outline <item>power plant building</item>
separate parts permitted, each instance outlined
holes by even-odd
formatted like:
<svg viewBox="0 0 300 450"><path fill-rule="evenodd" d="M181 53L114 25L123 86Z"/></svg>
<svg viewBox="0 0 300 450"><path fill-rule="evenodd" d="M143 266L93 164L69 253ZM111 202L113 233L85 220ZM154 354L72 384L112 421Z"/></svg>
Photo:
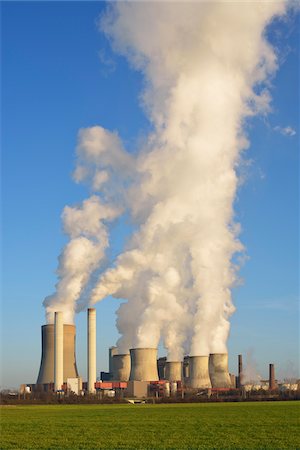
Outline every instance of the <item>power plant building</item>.
<svg viewBox="0 0 300 450"><path fill-rule="evenodd" d="M167 361L166 364L165 372L165 376L166 380L171 381L180 381L182 378L182 362L180 361Z"/></svg>
<svg viewBox="0 0 300 450"><path fill-rule="evenodd" d="M209 373L211 384L213 388L231 388L231 381L228 370L228 353L215 353L209 355Z"/></svg>
<svg viewBox="0 0 300 450"><path fill-rule="evenodd" d="M123 381L127 381L129 380L131 364L130 361L130 354L117 354L113 356L112 369L113 367L113 380Z"/></svg>
<svg viewBox="0 0 300 450"><path fill-rule="evenodd" d="M54 383L54 324L42 325L42 352L40 368L36 384L41 385ZM78 373L76 364L75 347L76 329L74 325L69 325L63 324L63 382L67 382L67 378L74 378L78 377Z"/></svg>
<svg viewBox="0 0 300 450"><path fill-rule="evenodd" d="M189 359L189 379L188 377L190 387L196 389L207 389L212 387L212 386L209 374L209 360L208 356L190 356Z"/></svg>
<svg viewBox="0 0 300 450"><path fill-rule="evenodd" d="M157 366L157 348L136 348L134 349L130 349L131 367L129 381L155 381L159 380Z"/></svg>
<svg viewBox="0 0 300 450"><path fill-rule="evenodd" d="M54 324L42 325L42 354L40 367L36 385L30 385L34 390L36 386L43 386L43 389L56 392L72 392L78 395L84 391L90 394L94 394L101 390L111 396L114 395L115 389L125 391L126 396L139 397L145 397L151 395L168 397L173 395L181 395L183 388L191 392L199 390L210 392L217 390L243 389L244 391L264 389L275 390L278 386L275 377L274 364L269 364L269 380L263 385L255 385L243 384L243 368L242 355L238 355L238 377L228 372L228 353L214 353L207 356L185 356L183 361L168 361L166 357L157 358L157 348L131 348L129 354L118 354L117 347L109 347L109 372L106 380L96 381L96 311L93 307L87 310L87 382L83 382L79 376L76 364L75 348L76 330L75 325L63 324L63 313L58 311L54 315Z"/></svg>

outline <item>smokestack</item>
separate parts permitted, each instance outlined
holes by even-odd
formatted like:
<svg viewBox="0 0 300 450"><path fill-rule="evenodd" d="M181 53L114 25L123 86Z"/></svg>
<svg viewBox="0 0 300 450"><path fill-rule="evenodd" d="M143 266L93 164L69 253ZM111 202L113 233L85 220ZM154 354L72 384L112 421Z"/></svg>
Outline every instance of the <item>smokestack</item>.
<svg viewBox="0 0 300 450"><path fill-rule="evenodd" d="M214 354L210 354L209 359L209 372L211 383L213 388L231 388L231 382L228 370L228 353L216 353Z"/></svg>
<svg viewBox="0 0 300 450"><path fill-rule="evenodd" d="M87 369L88 375L88 393L95 393L96 371L96 308L89 308L87 314L88 341L88 346L87 350L88 354L88 365Z"/></svg>
<svg viewBox="0 0 300 450"><path fill-rule="evenodd" d="M179 361L167 361L166 364L166 369L165 376L166 380L171 381L178 381L182 379L182 363Z"/></svg>
<svg viewBox="0 0 300 450"><path fill-rule="evenodd" d="M158 357L157 364L159 380L165 380L166 378L165 374L166 370L166 357L160 357L159 359Z"/></svg>
<svg viewBox="0 0 300 450"><path fill-rule="evenodd" d="M239 389L242 385L243 368L242 354L238 355L238 371L237 386Z"/></svg>
<svg viewBox="0 0 300 450"><path fill-rule="evenodd" d="M64 350L63 327L63 312L55 312L54 317L54 390L56 391L62 389L64 379L63 374L63 354Z"/></svg>
<svg viewBox="0 0 300 450"><path fill-rule="evenodd" d="M136 348L134 349L130 349L131 367L129 381L158 381L157 358L157 348Z"/></svg>
<svg viewBox="0 0 300 450"><path fill-rule="evenodd" d="M209 356L189 356L189 386L192 388L203 388L201 389L211 388L211 382L209 376L209 372L208 368L209 364Z"/></svg>
<svg viewBox="0 0 300 450"><path fill-rule="evenodd" d="M269 364L269 389L272 390L276 389L275 378L275 373L274 364Z"/></svg>
<svg viewBox="0 0 300 450"><path fill-rule="evenodd" d="M189 377L189 356L184 356L183 365L183 377L185 381L187 381Z"/></svg>
<svg viewBox="0 0 300 450"><path fill-rule="evenodd" d="M128 354L119 354L113 356L113 380L118 381L127 381L129 380L130 372L130 355Z"/></svg>
<svg viewBox="0 0 300 450"><path fill-rule="evenodd" d="M52 324L41 326L42 344L42 352L40 368L36 384L45 384L54 383L54 325ZM68 378L73 378L78 377L78 373L76 365L75 349L76 327L73 325L69 325L63 324L63 381L66 382Z"/></svg>

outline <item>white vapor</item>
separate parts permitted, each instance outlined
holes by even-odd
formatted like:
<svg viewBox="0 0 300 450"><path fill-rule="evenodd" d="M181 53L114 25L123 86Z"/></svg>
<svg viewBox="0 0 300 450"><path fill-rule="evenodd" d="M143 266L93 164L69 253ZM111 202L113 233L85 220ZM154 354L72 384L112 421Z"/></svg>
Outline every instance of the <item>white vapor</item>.
<svg viewBox="0 0 300 450"><path fill-rule="evenodd" d="M86 181L91 185L93 192L101 191L102 196L113 198L113 194L120 193L123 180L129 179L133 170L133 164L132 157L124 151L121 141L117 133L113 133L99 126L79 130L77 152L77 161L75 170L73 175L75 182L81 182ZM108 189L106 189L106 183L110 181Z"/></svg>
<svg viewBox="0 0 300 450"><path fill-rule="evenodd" d="M242 375L242 380L243 384L260 384L261 379L262 379L261 375L260 375L257 367L257 363L254 357L254 353L252 349L251 349L247 351L246 358L246 362Z"/></svg>
<svg viewBox="0 0 300 450"><path fill-rule="evenodd" d="M296 130L290 126L283 127L279 126L275 126L274 129L274 131L276 131L283 135L284 136L291 136L289 137L296 135Z"/></svg>
<svg viewBox="0 0 300 450"><path fill-rule="evenodd" d="M119 307L117 323L121 336L118 345L120 352L126 352L131 347L156 347L161 337L168 352L168 360L181 359L186 350L192 355L206 355L210 352L225 352L230 325L228 320L234 309L231 298L231 290L237 279L237 268L232 262L233 255L244 250L238 239L240 226L235 223L233 206L238 183L236 171L243 150L249 145L243 130L243 122L248 116L269 111L270 95L265 82L277 69L275 52L265 38L265 28L275 16L285 13L285 1L272 2L149 3L133 2L118 2L110 5L100 24L101 28L109 37L115 50L126 56L133 66L145 74L146 85L143 95L143 103L154 130L136 162L137 180L128 192L129 204L132 216L139 224L139 228L132 238L129 249L118 257L115 266L103 273L92 292L91 304L109 295L128 300Z"/></svg>
<svg viewBox="0 0 300 450"><path fill-rule="evenodd" d="M78 207L65 206L62 217L65 233L70 237L70 241L65 246L59 258L59 265L57 271L59 280L56 286L56 292L44 300L48 323L53 321L55 311L64 311L64 323L73 323L73 318L75 310L75 303L80 297L92 273L98 266L105 253L108 243L108 234L107 227L104 222L113 220L118 215L119 211L110 206L103 204L98 197L93 196L84 201L82 205Z"/></svg>
<svg viewBox="0 0 300 450"><path fill-rule="evenodd" d="M76 207L65 206L62 216L64 231L70 238L59 257L59 265L57 270L58 280L55 293L45 298L44 303L46 314L47 322L53 322L54 312L58 310L63 311L65 323L73 323L77 305L94 271L98 268L105 256L105 251L109 244L109 237L108 224L121 214L120 201L114 196L111 187L106 193L105 184L109 181L121 193L122 175L115 176L115 171L121 172L128 178L130 170L131 158L123 149L119 137L114 133L109 132L101 127L91 127L93 128L79 130L76 167L74 173L74 178L77 182L86 180L91 186L93 191L98 191L102 185L101 197L95 194Z"/></svg>
<svg viewBox="0 0 300 450"><path fill-rule="evenodd" d="M118 343L119 351L123 353L134 347L156 347L162 338L169 360L180 360L186 351L193 355L206 355L211 352L225 352L230 326L229 319L234 310L231 297L231 289L237 281L237 267L233 262L233 256L244 249L238 238L240 227L234 220L234 202L239 182L237 172L242 152L250 145L242 128L247 117L269 112L271 99L267 82L277 69L276 53L265 37L265 29L274 17L285 13L286 2L118 2L110 3L99 25L110 39L114 50L126 56L134 68L143 72L145 79L142 103L154 129L135 160L125 152L117 135L99 127L83 130L79 135L78 162L74 177L77 181L90 180L93 189L113 205L123 204L128 210L137 227L127 248L108 269L102 273L92 290L89 301L72 300L73 311L78 311L110 295L127 300L118 309L117 324L121 337Z"/></svg>

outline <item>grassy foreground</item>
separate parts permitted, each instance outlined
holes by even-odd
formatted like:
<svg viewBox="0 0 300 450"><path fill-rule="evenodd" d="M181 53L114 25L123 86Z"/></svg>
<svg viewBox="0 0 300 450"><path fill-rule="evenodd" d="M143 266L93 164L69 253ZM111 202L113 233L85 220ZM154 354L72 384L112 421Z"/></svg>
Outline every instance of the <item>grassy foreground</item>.
<svg viewBox="0 0 300 450"><path fill-rule="evenodd" d="M297 428L299 424L300 402L288 402L223 403L197 404L133 405L85 405L5 406L1 407L1 449L114 449L199 449L203 448L226 449L300 449L300 439Z"/></svg>

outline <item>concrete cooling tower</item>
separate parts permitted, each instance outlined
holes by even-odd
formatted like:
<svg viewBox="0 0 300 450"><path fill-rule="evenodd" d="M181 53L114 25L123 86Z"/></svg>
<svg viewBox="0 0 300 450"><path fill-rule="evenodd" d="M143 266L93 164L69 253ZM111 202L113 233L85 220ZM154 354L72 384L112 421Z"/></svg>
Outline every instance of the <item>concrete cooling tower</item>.
<svg viewBox="0 0 300 450"><path fill-rule="evenodd" d="M131 367L129 381L159 381L157 363L157 348L137 348L135 349L130 349Z"/></svg>
<svg viewBox="0 0 300 450"><path fill-rule="evenodd" d="M189 387L196 389L204 389L211 388L211 383L209 375L209 356L189 356Z"/></svg>
<svg viewBox="0 0 300 450"><path fill-rule="evenodd" d="M129 380L130 372L130 355L128 354L119 354L113 356L113 360L112 364L113 370L113 380L118 381L127 381Z"/></svg>
<svg viewBox="0 0 300 450"><path fill-rule="evenodd" d="M42 354L40 368L37 380L37 384L54 383L54 323L49 325L44 325L41 327L42 331ZM78 377L78 373L76 364L75 347L76 327L73 325L67 325L63 324L63 381L66 382L67 378L71 378Z"/></svg>
<svg viewBox="0 0 300 450"><path fill-rule="evenodd" d="M182 379L182 363L179 361L167 361L166 364L165 376L166 380L171 381L178 381Z"/></svg>
<svg viewBox="0 0 300 450"><path fill-rule="evenodd" d="M213 388L231 388L231 382L228 370L228 353L216 353L214 354L210 354L209 359L209 372L211 383Z"/></svg>

